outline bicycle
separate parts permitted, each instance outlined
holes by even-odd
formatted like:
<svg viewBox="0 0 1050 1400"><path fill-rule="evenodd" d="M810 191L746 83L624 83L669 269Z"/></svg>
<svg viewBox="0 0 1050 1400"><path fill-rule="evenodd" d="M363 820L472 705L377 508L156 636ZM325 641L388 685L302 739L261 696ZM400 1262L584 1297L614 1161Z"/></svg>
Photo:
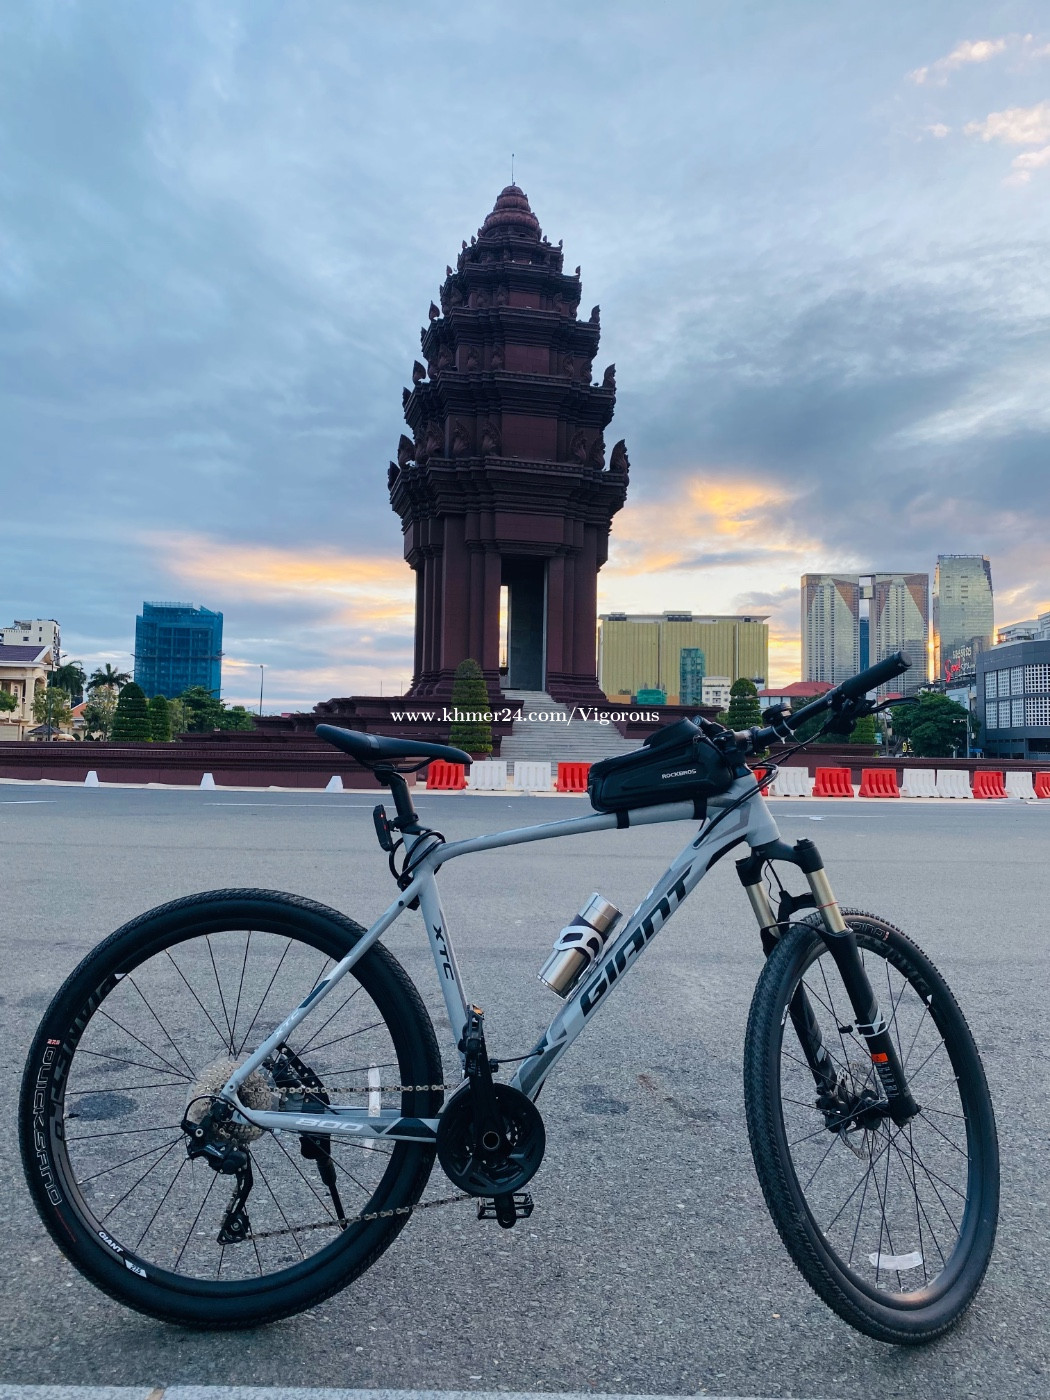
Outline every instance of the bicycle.
<svg viewBox="0 0 1050 1400"><path fill-rule="evenodd" d="M542 1162L546 1134L536 1099L559 1061L712 865L740 843L750 848L736 868L756 918L766 958L748 1015L744 1071L747 1126L758 1178L782 1240L807 1282L851 1326L888 1343L924 1343L951 1328L974 1298L988 1266L996 1231L999 1184L995 1119L977 1047L945 980L922 951L885 919L839 908L815 845L783 842L762 794L776 767L759 780L744 762L821 712L840 731L879 707L866 694L908 666L898 654L792 714L784 707L765 712L765 726L737 734L700 719L658 730L637 753L591 768L593 814L451 843L418 819L404 773L436 758L467 759L455 749L322 727L317 732L372 767L390 789L397 815L375 807L375 831L399 886L397 899L366 929L333 910L292 895L234 888L173 901L130 921L88 954L55 996L34 1039L24 1075L20 1111L22 1156L33 1199L56 1244L89 1280L125 1304L160 1319L202 1327L250 1327L307 1309L361 1275L396 1238L420 1203L436 1156L462 1198L508 1229L534 1208L526 1188ZM504 1081L486 1047L484 1014L468 1002L435 881L440 867L468 854L573 834L698 818L701 827L617 932L617 911L596 895L561 935L540 977L564 999L547 1030ZM446 1085L433 1025L413 983L379 939L411 907L422 911L463 1077ZM793 865L806 879L803 893L789 894L774 865Z"/></svg>

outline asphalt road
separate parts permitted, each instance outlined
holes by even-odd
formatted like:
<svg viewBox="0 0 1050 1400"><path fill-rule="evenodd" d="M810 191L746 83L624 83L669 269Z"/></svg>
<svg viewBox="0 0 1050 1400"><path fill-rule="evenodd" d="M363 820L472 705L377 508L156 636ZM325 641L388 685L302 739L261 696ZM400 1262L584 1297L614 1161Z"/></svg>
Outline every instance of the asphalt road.
<svg viewBox="0 0 1050 1400"><path fill-rule="evenodd" d="M143 909L191 891L245 884L306 894L367 923L392 897L366 794L113 791L0 784L0 887L3 1021L9 1054L3 1094L0 1382L172 1386L193 1384L837 1397L1044 1397L1050 1389L1046 1283L1048 1228L1046 1158L1050 1132L1045 1034L1050 945L1046 925L1050 804L775 802L784 835L817 839L842 904L880 912L916 937L946 974L976 1034L996 1101L1003 1166L1003 1201L997 1253L976 1304L953 1334L924 1350L895 1350L858 1335L828 1311L796 1273L766 1212L748 1148L741 1081L743 1031L761 956L752 918L729 861L718 866L647 952L633 977L565 1060L541 1100L549 1141L544 1165L532 1185L536 1214L507 1233L461 1204L417 1216L372 1271L311 1313L251 1333L199 1335L130 1313L90 1287L57 1252L36 1219L23 1185L13 1125L18 1079L31 1034L54 989L95 941ZM492 1048L507 1055L529 1048L558 1005L534 978L560 926L595 888L629 910L688 837L688 825L592 835L478 856L443 871L442 892L470 995L485 1005ZM421 796L421 813L451 838L588 811L583 799ZM410 916L386 940L421 988L441 1038L447 1029L421 925ZM428 1193L447 1193L438 1168Z"/></svg>

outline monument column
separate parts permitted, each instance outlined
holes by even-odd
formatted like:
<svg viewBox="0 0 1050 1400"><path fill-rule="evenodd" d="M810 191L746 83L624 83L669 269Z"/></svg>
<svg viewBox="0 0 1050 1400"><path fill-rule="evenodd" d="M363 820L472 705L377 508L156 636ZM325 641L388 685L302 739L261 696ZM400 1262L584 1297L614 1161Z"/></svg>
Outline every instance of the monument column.
<svg viewBox="0 0 1050 1400"><path fill-rule="evenodd" d="M591 370L601 336L598 306L580 320L581 271L564 272L562 247L548 242L522 190L511 184L501 192L490 215L450 267L421 334L422 360L412 367L413 388L404 391L404 415L412 436L403 434L387 476L392 506L403 521L406 560L417 572L415 670L410 695L441 699L450 696L455 667L468 655L481 663L494 703L508 690L546 688L555 699L601 701L596 678L596 591L611 521L625 501L630 466L621 441L606 461L605 433L616 403L613 365L594 383ZM498 671L501 589L508 589L510 622L509 675Z"/></svg>

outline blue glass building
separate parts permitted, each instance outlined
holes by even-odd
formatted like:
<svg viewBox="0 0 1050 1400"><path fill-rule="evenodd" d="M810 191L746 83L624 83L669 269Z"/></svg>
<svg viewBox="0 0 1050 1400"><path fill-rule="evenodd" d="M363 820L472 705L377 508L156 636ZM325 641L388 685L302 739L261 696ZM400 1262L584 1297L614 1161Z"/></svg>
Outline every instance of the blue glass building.
<svg viewBox="0 0 1050 1400"><path fill-rule="evenodd" d="M221 688L221 667L223 614L190 604L145 602L141 613L136 620L134 679L149 698L160 693L170 699L178 696L190 687L199 686L219 697Z"/></svg>

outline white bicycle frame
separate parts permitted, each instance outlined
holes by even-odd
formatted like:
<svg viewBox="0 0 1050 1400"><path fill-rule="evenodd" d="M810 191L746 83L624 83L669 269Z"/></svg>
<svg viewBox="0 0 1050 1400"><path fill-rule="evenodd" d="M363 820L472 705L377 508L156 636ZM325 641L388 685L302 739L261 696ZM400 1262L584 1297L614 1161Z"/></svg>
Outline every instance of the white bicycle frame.
<svg viewBox="0 0 1050 1400"><path fill-rule="evenodd" d="M458 1045L467 1019L467 1000L435 878L440 867L461 856L562 836L697 818L693 801L688 801L553 822L447 843L424 831L407 849L413 877L400 895L369 928L352 949L233 1074L221 1092L243 1118L261 1129L386 1139L434 1143L439 1120L405 1117L396 1110L327 1106L319 1112L262 1111L249 1108L239 1099L238 1088L321 1002L418 897L451 1026ZM778 828L752 776L739 777L725 793L707 803L709 814L696 837L680 853L646 895L615 938L586 973L514 1076L511 1084L534 1101L551 1070L646 947L721 855L744 840L752 848L780 840ZM737 801L741 804L715 824L714 819ZM420 849L418 864L411 858Z"/></svg>

